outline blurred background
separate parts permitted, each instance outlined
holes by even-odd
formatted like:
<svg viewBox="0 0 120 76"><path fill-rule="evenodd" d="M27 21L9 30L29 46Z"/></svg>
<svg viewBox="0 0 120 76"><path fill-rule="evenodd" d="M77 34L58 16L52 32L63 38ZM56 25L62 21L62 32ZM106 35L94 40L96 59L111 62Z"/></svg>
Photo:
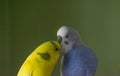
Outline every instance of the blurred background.
<svg viewBox="0 0 120 76"><path fill-rule="evenodd" d="M19 69L21 65L28 55L40 44L46 41L53 40L57 39L56 38L56 33L59 28L63 25L67 25L72 27L79 31L80 34L82 38L86 44L93 48L98 57L99 61L97 71L95 76L120 76L120 1L118 0L0 0L0 76L16 76ZM60 60L53 73L53 76L59 76L59 68Z"/></svg>

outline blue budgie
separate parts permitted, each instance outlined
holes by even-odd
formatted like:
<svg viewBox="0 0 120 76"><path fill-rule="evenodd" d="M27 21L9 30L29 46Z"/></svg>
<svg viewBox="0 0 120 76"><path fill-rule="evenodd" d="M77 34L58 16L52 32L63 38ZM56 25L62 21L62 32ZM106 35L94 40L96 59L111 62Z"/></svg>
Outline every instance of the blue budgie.
<svg viewBox="0 0 120 76"><path fill-rule="evenodd" d="M96 71L98 61L96 56L94 52L93 52L91 48L86 45L85 44L81 39L79 33L74 29L70 27L66 26L62 26L57 32L57 36L59 40L60 37L62 39L61 43L62 47L61 52L62 50L64 57L63 55L62 63L61 76L94 76Z"/></svg>

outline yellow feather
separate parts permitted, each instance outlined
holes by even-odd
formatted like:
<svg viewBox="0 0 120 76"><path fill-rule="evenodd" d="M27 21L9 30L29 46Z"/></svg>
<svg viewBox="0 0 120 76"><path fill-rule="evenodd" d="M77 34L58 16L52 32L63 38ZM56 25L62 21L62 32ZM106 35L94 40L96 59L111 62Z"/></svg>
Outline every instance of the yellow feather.
<svg viewBox="0 0 120 76"><path fill-rule="evenodd" d="M17 76L51 76L51 74L55 65L56 64L58 59L59 59L60 50L61 46L60 46L59 42L55 41L50 41L46 42L37 47L28 57L23 64L20 69Z"/></svg>

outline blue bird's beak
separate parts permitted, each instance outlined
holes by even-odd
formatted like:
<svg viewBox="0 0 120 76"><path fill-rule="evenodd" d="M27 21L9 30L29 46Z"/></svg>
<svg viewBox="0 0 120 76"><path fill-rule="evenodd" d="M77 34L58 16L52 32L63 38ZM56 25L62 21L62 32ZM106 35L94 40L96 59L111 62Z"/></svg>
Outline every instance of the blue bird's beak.
<svg viewBox="0 0 120 76"><path fill-rule="evenodd" d="M62 40L62 37L61 36L57 36L57 40L60 44Z"/></svg>

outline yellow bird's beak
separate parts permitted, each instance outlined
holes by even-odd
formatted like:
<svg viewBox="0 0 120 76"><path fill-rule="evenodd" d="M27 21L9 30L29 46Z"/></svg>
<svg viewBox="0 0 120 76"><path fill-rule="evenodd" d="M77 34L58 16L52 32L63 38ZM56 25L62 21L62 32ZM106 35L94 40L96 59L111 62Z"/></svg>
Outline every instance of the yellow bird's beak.
<svg viewBox="0 0 120 76"><path fill-rule="evenodd" d="M62 37L61 36L57 36L57 40L61 45Z"/></svg>

